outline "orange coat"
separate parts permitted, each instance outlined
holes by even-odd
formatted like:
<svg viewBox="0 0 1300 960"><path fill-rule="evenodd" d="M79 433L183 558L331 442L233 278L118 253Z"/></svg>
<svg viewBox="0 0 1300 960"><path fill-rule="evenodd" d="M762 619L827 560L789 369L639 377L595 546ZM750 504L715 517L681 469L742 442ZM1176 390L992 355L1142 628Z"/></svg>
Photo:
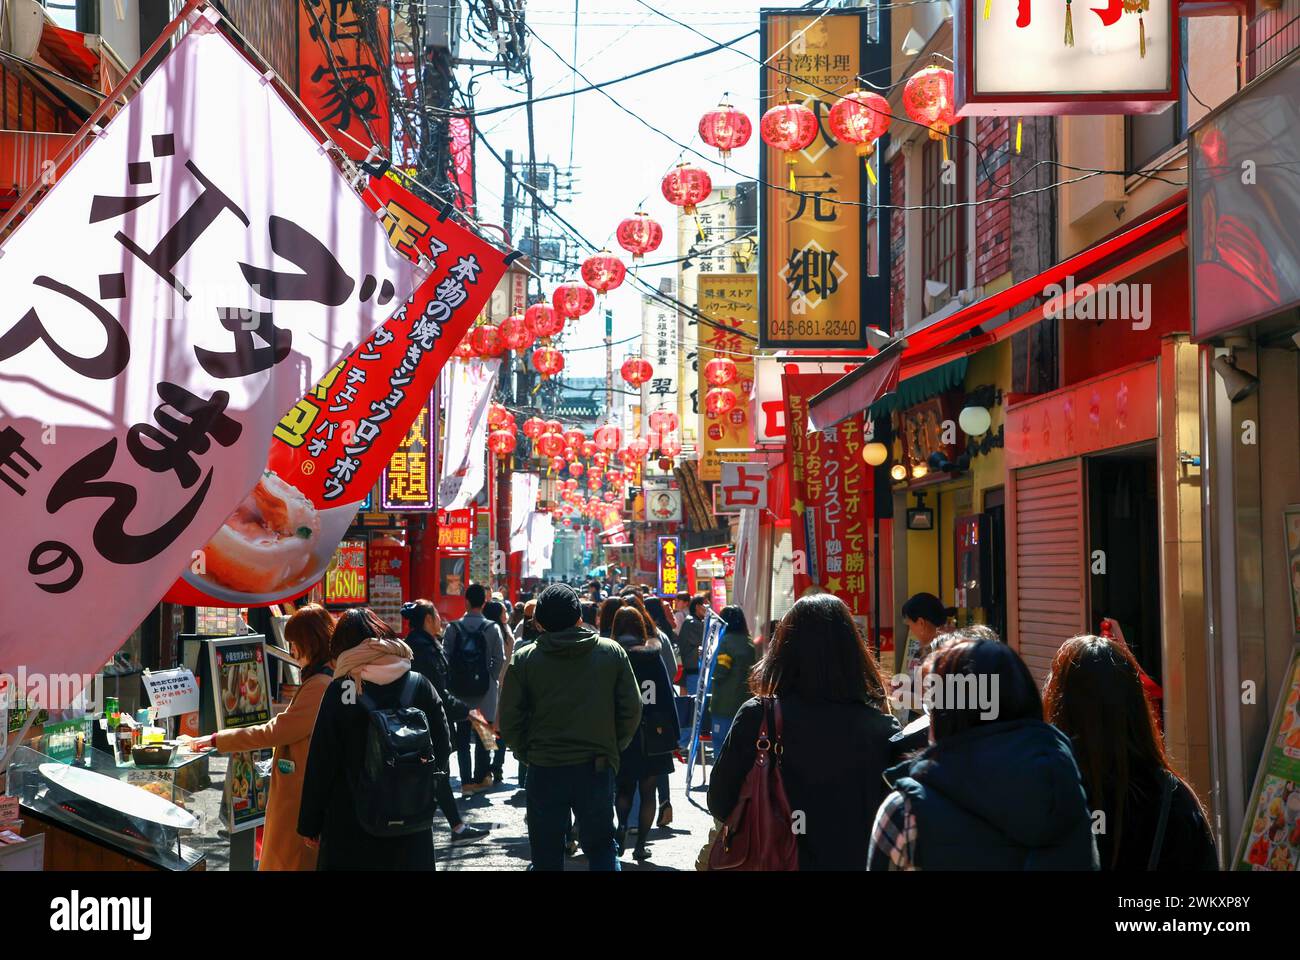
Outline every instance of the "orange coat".
<svg viewBox="0 0 1300 960"><path fill-rule="evenodd" d="M328 673L317 673L303 684L287 709L264 724L244 728L223 730L216 733L215 746L224 754L274 747L274 758L259 870L292 870L315 871L318 853L296 832L310 742L321 700L332 679ZM280 761L290 761L295 769L290 773L280 772Z"/></svg>

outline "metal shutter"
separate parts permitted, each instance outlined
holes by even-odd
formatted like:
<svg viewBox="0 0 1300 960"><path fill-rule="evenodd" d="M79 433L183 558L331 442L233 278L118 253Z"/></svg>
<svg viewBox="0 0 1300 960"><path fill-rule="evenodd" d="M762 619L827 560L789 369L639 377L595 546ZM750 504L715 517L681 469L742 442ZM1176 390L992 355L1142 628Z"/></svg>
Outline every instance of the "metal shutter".
<svg viewBox="0 0 1300 960"><path fill-rule="evenodd" d="M1078 459L1014 470L1014 490L1009 498L1012 508L1008 521L1008 559L1015 563L1008 577L1009 611L1015 620L1011 633L1019 652L1038 681L1045 680L1056 651L1066 639L1085 631L1085 504L1082 476L1082 460Z"/></svg>

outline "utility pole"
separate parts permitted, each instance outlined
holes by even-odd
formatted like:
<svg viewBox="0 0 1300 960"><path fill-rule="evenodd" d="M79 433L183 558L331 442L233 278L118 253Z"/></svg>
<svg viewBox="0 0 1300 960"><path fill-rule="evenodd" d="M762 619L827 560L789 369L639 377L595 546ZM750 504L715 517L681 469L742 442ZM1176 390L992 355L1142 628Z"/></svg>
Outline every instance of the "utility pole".
<svg viewBox="0 0 1300 960"><path fill-rule="evenodd" d="M606 377L606 407L607 415L612 415L614 403L613 332L613 316L612 309L605 308L605 337L607 372Z"/></svg>
<svg viewBox="0 0 1300 960"><path fill-rule="evenodd" d="M515 198L513 151L507 147L504 153L503 220L507 243L514 247L513 225Z"/></svg>

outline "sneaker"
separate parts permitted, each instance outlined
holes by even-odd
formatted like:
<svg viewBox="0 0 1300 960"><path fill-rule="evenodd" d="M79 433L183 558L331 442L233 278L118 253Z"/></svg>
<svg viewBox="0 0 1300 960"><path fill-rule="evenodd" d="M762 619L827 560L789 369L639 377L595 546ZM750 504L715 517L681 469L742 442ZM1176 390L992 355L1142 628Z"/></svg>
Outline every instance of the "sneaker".
<svg viewBox="0 0 1300 960"><path fill-rule="evenodd" d="M487 837L490 831L485 828L477 828L466 824L460 832L452 832L452 845L457 846L466 845L474 843Z"/></svg>

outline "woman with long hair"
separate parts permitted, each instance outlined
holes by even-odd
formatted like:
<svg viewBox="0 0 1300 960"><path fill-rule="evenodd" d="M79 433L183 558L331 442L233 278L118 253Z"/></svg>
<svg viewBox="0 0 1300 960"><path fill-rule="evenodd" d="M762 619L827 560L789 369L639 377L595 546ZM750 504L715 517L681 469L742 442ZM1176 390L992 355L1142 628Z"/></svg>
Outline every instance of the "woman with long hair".
<svg viewBox="0 0 1300 960"><path fill-rule="evenodd" d="M221 730L194 743L199 750L209 743L223 754L274 748L270 791L258 870L314 870L317 863L317 852L296 830L313 730L321 703L332 677L330 642L335 620L324 607L309 603L294 613L285 625L284 634L292 655L300 666L300 686L287 709L262 725Z"/></svg>
<svg viewBox="0 0 1300 960"><path fill-rule="evenodd" d="M647 631L646 618L630 603L617 611L612 627L615 640L625 648L642 696L643 705L640 726L627 748L622 751L616 782L615 809L618 819L619 854L626 846L628 820L635 794L639 793L640 803L634 860L648 859L647 839L655 817L655 795L658 777L672 772L673 752L680 732L673 697L672 682L661 657L659 640Z"/></svg>
<svg viewBox="0 0 1300 960"><path fill-rule="evenodd" d="M379 711L411 706L426 714L437 770L447 771L451 748L447 723L439 697L428 679L411 670L413 651L369 607L348 608L336 621L329 649L335 661L335 677L324 694L312 737L297 832L319 848L318 870L431 870L435 867L432 829L395 836L376 836L365 831L358 816L354 784L372 722L371 710L362 702L362 695Z"/></svg>
<svg viewBox="0 0 1300 960"><path fill-rule="evenodd" d="M658 639L661 657L670 680L675 684L680 671L680 662L676 652L674 639L660 624L659 619L665 619L658 598L653 596L646 600L636 591L624 591L622 598L624 605L635 608L645 621L647 636ZM659 813L655 822L657 827L666 828L671 824L673 817L671 801L671 770L657 776L656 787ZM656 618L653 612L656 606L660 611L660 617Z"/></svg>
<svg viewBox="0 0 1300 960"><path fill-rule="evenodd" d="M778 632L749 676L749 690L755 695L738 709L717 760L708 790L708 808L717 821L726 821L732 814L754 760L763 715L780 709L783 729L779 752L776 748L774 722L768 722L769 733L791 807L802 812L804 831L797 836L799 870L862 870L866 865L871 821L884 795L882 775L889 759L889 739L899 726L888 710L884 685L874 658L848 607L835 595L823 594L799 599L783 617Z"/></svg>
<svg viewBox="0 0 1300 960"><path fill-rule="evenodd" d="M1171 870L1177 871L1218 870L1218 855L1204 810L1194 791L1170 766L1141 677L1142 673L1130 649L1121 641L1083 634L1066 641L1055 655L1044 697L1045 719L1071 738L1093 816L1103 818L1096 836L1101 869L1118 871Z"/></svg>
<svg viewBox="0 0 1300 960"><path fill-rule="evenodd" d="M597 629L600 636L609 639L613 639L613 624L615 616L624 605L621 597L611 596L602 601L599 607Z"/></svg>
<svg viewBox="0 0 1300 960"><path fill-rule="evenodd" d="M955 638L941 643L925 662L925 708L930 718L930 746L914 757L886 771L885 778L892 790L879 809L872 831L869 870L1096 870L1097 856L1083 787L1068 738L1043 720L1042 700L1031 673L1016 652L998 640Z"/></svg>

